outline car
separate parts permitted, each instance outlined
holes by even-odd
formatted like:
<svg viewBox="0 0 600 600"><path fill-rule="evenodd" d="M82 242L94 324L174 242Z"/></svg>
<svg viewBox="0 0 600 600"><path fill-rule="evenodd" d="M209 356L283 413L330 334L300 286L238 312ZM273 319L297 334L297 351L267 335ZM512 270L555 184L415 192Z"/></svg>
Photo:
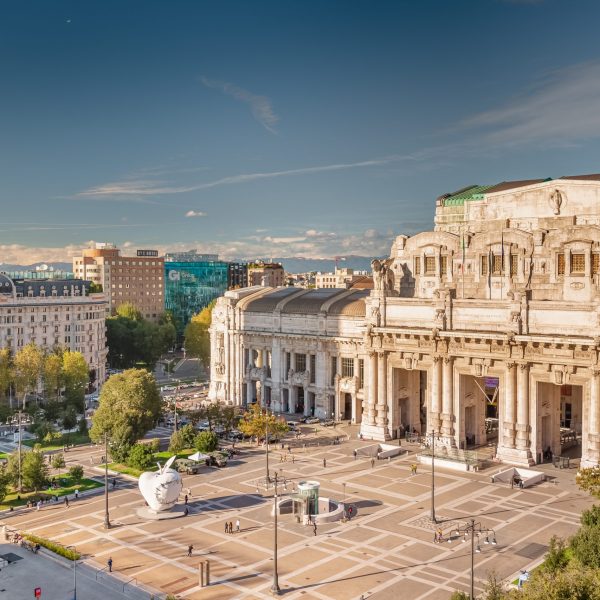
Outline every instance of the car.
<svg viewBox="0 0 600 600"><path fill-rule="evenodd" d="M287 421L287 423L288 427L292 430L296 430L299 427L301 423L298 421Z"/></svg>
<svg viewBox="0 0 600 600"><path fill-rule="evenodd" d="M322 425L325 427L332 427L336 425L336 424L335 420L331 419L329 419L324 421L323 420Z"/></svg>
<svg viewBox="0 0 600 600"><path fill-rule="evenodd" d="M320 419L316 417L309 417L305 419L305 423L310 424L316 424L320 423Z"/></svg>

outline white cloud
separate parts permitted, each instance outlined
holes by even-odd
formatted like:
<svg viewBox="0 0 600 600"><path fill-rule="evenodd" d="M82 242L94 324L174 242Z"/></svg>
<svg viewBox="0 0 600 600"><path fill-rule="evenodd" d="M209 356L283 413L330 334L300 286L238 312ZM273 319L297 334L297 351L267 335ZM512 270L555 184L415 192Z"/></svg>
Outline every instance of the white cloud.
<svg viewBox="0 0 600 600"><path fill-rule="evenodd" d="M206 216L206 213L204 212L192 210L190 210L184 215L187 217L202 217Z"/></svg>
<svg viewBox="0 0 600 600"><path fill-rule="evenodd" d="M275 113L271 101L268 97L254 94L249 91L227 82L208 79L202 76L201 80L204 85L209 88L218 90L236 99L249 105L253 116L263 127L272 133L276 133L275 126L279 122L279 118Z"/></svg>
<svg viewBox="0 0 600 600"><path fill-rule="evenodd" d="M507 145L548 141L555 143L569 144L577 140L600 137L600 61L593 61L564 68L549 73L538 81L529 91L500 108L483 112L463 121L460 127L479 130L484 142Z"/></svg>

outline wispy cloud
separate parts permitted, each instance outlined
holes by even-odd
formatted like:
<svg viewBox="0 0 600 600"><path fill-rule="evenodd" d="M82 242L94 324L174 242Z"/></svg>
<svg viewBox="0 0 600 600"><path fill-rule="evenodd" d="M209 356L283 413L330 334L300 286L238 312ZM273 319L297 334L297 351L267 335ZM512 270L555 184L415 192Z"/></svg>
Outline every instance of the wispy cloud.
<svg viewBox="0 0 600 600"><path fill-rule="evenodd" d="M593 61L552 71L538 81L530 90L500 108L483 112L463 121L460 125L463 128L476 130L486 143L509 145L546 141L567 145L580 140L600 137L600 61Z"/></svg>
<svg viewBox="0 0 600 600"><path fill-rule="evenodd" d="M382 158L349 163L340 163L276 171L249 173L240 174L221 178L212 181L185 186L166 185L164 181L139 180L135 181L129 180L110 183L90 188L77 194L77 197L92 198L120 199L130 197L142 197L156 195L165 195L185 193L227 185L239 184L266 179L320 173L365 168L386 165L399 160L414 160L414 156L391 156Z"/></svg>
<svg viewBox="0 0 600 600"><path fill-rule="evenodd" d="M275 127L280 118L275 114L271 101L268 97L255 94L228 82L216 80L211 80L202 76L201 81L206 87L219 90L219 91L249 105L253 116L263 127L272 133L276 133Z"/></svg>
<svg viewBox="0 0 600 600"><path fill-rule="evenodd" d="M206 213L201 211L190 210L184 215L189 218L196 217L202 217L206 216Z"/></svg>

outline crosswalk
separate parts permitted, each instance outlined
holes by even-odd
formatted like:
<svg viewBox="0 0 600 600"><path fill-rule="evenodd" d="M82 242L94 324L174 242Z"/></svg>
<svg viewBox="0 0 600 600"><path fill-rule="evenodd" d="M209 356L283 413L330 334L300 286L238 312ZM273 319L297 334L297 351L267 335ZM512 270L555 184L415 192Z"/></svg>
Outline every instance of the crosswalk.
<svg viewBox="0 0 600 600"><path fill-rule="evenodd" d="M144 436L146 439L159 438L169 438L173 432L173 428L164 426L158 426L150 431Z"/></svg>

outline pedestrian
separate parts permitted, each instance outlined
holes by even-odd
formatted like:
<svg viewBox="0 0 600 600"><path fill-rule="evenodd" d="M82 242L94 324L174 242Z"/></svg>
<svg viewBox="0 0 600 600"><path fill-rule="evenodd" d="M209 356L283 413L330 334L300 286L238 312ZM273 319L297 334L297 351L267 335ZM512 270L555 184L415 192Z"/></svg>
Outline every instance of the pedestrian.
<svg viewBox="0 0 600 600"><path fill-rule="evenodd" d="M188 547L187 554L188 557L191 557L192 555L193 550L193 546L191 543Z"/></svg>
<svg viewBox="0 0 600 600"><path fill-rule="evenodd" d="M187 506L185 506L184 511L184 516L188 516L189 512L189 510Z"/></svg>
<svg viewBox="0 0 600 600"><path fill-rule="evenodd" d="M229 526L228 522L225 522L225 533L229 533Z"/></svg>
<svg viewBox="0 0 600 600"><path fill-rule="evenodd" d="M370 459L371 464L371 468L374 468L375 461L374 457L371 457L371 461Z"/></svg>
<svg viewBox="0 0 600 600"><path fill-rule="evenodd" d="M315 537L317 534L317 524L315 520L313 523L313 533Z"/></svg>
<svg viewBox="0 0 600 600"><path fill-rule="evenodd" d="M113 490L116 486L117 482L116 478L113 478L112 483Z"/></svg>
<svg viewBox="0 0 600 600"><path fill-rule="evenodd" d="M288 444L288 453L291 453L292 452L291 445Z"/></svg>
<svg viewBox="0 0 600 600"><path fill-rule="evenodd" d="M41 500L38 500L37 505L37 510L38 512L41 508Z"/></svg>
<svg viewBox="0 0 600 600"><path fill-rule="evenodd" d="M113 562L112 557L109 557L107 564L109 572L113 572L112 571Z"/></svg>
<svg viewBox="0 0 600 600"><path fill-rule="evenodd" d="M232 534L233 534L233 522L230 521L229 524L229 533Z"/></svg>
<svg viewBox="0 0 600 600"><path fill-rule="evenodd" d="M283 454L280 454L280 463L283 462Z"/></svg>
<svg viewBox="0 0 600 600"><path fill-rule="evenodd" d="M65 508L68 508L69 506L69 501L68 496L65 496L64 501Z"/></svg>
<svg viewBox="0 0 600 600"><path fill-rule="evenodd" d="M524 489L524 483L522 477L519 481L519 487L521 490Z"/></svg>
<svg viewBox="0 0 600 600"><path fill-rule="evenodd" d="M296 455L292 454L292 462L294 465L295 461L295 456Z"/></svg>
<svg viewBox="0 0 600 600"><path fill-rule="evenodd" d="M411 475L416 475L417 473L417 465L418 464L414 463L412 464L411 465Z"/></svg>
<svg viewBox="0 0 600 600"><path fill-rule="evenodd" d="M77 500L79 496L79 491L77 488L74 493L75 495L75 499Z"/></svg>
<svg viewBox="0 0 600 600"><path fill-rule="evenodd" d="M323 468L326 468L326 460L327 459L323 458Z"/></svg>
<svg viewBox="0 0 600 600"><path fill-rule="evenodd" d="M358 459L357 458L357 451L355 448L353 451L354 460Z"/></svg>
<svg viewBox="0 0 600 600"><path fill-rule="evenodd" d="M240 524L239 517L236 521L236 532L239 533L240 531Z"/></svg>
<svg viewBox="0 0 600 600"><path fill-rule="evenodd" d="M188 497L187 493L184 497L184 504L187 505L188 503Z"/></svg>

